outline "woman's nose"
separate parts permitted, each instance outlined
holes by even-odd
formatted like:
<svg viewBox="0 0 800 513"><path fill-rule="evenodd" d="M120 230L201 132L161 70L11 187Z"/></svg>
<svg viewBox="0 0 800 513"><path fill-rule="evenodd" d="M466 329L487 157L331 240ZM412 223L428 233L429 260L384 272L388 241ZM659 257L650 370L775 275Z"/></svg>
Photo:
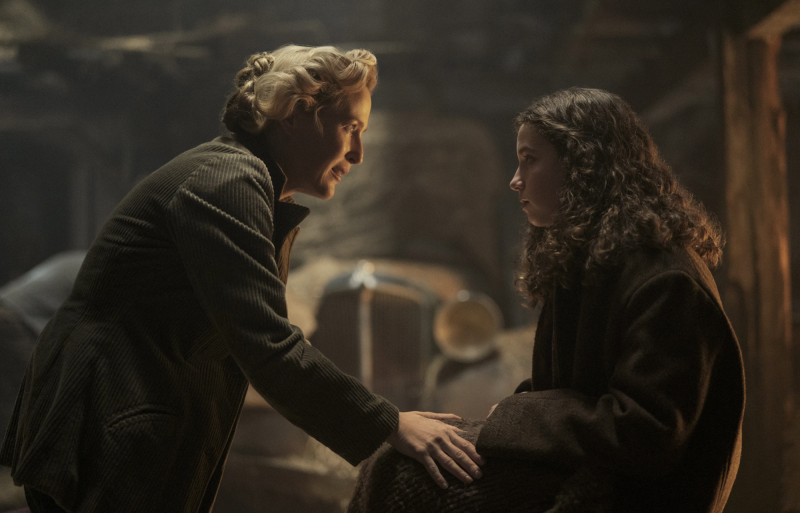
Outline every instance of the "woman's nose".
<svg viewBox="0 0 800 513"><path fill-rule="evenodd" d="M363 148L362 143L360 137L354 137L352 142L350 151L346 154L346 158L351 165L357 165L363 163Z"/></svg>

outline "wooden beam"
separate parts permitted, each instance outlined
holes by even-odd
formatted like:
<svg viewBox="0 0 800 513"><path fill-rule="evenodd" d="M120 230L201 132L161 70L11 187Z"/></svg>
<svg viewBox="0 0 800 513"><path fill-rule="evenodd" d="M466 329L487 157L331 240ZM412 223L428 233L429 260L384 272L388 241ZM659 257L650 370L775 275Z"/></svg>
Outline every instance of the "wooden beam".
<svg viewBox="0 0 800 513"><path fill-rule="evenodd" d="M747 36L753 39L763 39L782 35L789 31L800 23L800 0L787 0L754 26L748 30Z"/></svg>
<svg viewBox="0 0 800 513"><path fill-rule="evenodd" d="M757 25L781 7L788 0L716 0L716 5L720 20L725 28L735 34L744 34Z"/></svg>
<svg viewBox="0 0 800 513"><path fill-rule="evenodd" d="M643 112L680 84L701 66L709 62L708 39L709 35L708 24L709 10L703 7L697 7L693 16L696 20L665 41L660 55L644 65L643 68L619 87L619 94L624 98L639 112ZM745 33L749 39L762 39L782 35L800 23L800 0L725 0L722 17L726 21L728 29L735 33Z"/></svg>
<svg viewBox="0 0 800 513"><path fill-rule="evenodd" d="M726 307L739 337L744 355L747 379L747 404L745 413L743 451L740 470L726 512L783 512L785 451L784 437L792 416L792 377L791 316L788 229L788 200L786 180L785 121L778 81L778 59L781 42L780 35L764 39L750 39L747 34L723 30L721 51L727 170L726 191L728 244L725 259L728 280L725 297Z"/></svg>

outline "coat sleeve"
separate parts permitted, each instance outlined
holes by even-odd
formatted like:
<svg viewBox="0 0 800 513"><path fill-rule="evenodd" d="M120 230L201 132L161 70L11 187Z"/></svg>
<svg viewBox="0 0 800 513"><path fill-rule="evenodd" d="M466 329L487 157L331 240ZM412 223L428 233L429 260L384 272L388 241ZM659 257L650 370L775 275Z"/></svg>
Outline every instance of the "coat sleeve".
<svg viewBox="0 0 800 513"><path fill-rule="evenodd" d="M618 344L619 350L605 393L597 398L567 388L538 391L510 396L501 402L487 421L476 444L481 455L530 459L574 468L582 464L598 464L616 471L644 477L658 477L675 468L702 413L716 359L722 345L730 342L732 336L727 319L715 300L691 277L681 271L669 271L658 275L637 288L624 308Z"/></svg>
<svg viewBox="0 0 800 513"><path fill-rule="evenodd" d="M398 409L382 397L373 394L354 378L343 373L318 351L307 343L300 329L291 325L286 317L285 288L279 277L272 240L273 226L273 191L265 169L258 159L237 155L214 157L198 168L177 193L168 206L170 231L198 300L220 334L230 353L254 388L277 410L289 420L354 464L369 456L397 426Z"/></svg>

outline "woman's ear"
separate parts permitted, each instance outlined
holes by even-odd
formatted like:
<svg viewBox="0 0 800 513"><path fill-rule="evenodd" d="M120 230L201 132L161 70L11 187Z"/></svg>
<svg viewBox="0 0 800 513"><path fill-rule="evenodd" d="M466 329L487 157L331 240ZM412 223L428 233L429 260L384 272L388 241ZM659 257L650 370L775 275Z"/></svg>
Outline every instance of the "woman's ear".
<svg viewBox="0 0 800 513"><path fill-rule="evenodd" d="M296 134L305 134L312 129L316 129L315 119L316 119L314 112L305 110L300 106L296 106L292 113L278 123L284 134L291 137Z"/></svg>
<svg viewBox="0 0 800 513"><path fill-rule="evenodd" d="M295 110L285 118L279 121L278 123L281 129L285 134L290 135L294 132L296 128L298 123L297 114L297 110Z"/></svg>

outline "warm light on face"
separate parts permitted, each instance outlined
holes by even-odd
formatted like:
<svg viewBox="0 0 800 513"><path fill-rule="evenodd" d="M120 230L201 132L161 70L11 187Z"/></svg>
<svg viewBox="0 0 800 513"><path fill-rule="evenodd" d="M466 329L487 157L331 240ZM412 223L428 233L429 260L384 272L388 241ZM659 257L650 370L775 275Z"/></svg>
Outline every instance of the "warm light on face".
<svg viewBox="0 0 800 513"><path fill-rule="evenodd" d="M519 164L510 184L511 188L518 192L520 201L530 223L536 226L549 226L553 224L559 206L559 192L564 183L566 172L552 144L543 137L537 129L525 123L518 131L517 144L517 153Z"/></svg>
<svg viewBox="0 0 800 513"><path fill-rule="evenodd" d="M286 189L307 194L322 199L328 199L333 196L336 186L350 170L351 166L361 164L363 157L362 134L366 131L371 109L371 95L368 89L364 88L349 97L348 101L340 108L324 107L318 114L321 132L312 112L298 112L289 139L291 146L291 169L284 169L287 175Z"/></svg>

